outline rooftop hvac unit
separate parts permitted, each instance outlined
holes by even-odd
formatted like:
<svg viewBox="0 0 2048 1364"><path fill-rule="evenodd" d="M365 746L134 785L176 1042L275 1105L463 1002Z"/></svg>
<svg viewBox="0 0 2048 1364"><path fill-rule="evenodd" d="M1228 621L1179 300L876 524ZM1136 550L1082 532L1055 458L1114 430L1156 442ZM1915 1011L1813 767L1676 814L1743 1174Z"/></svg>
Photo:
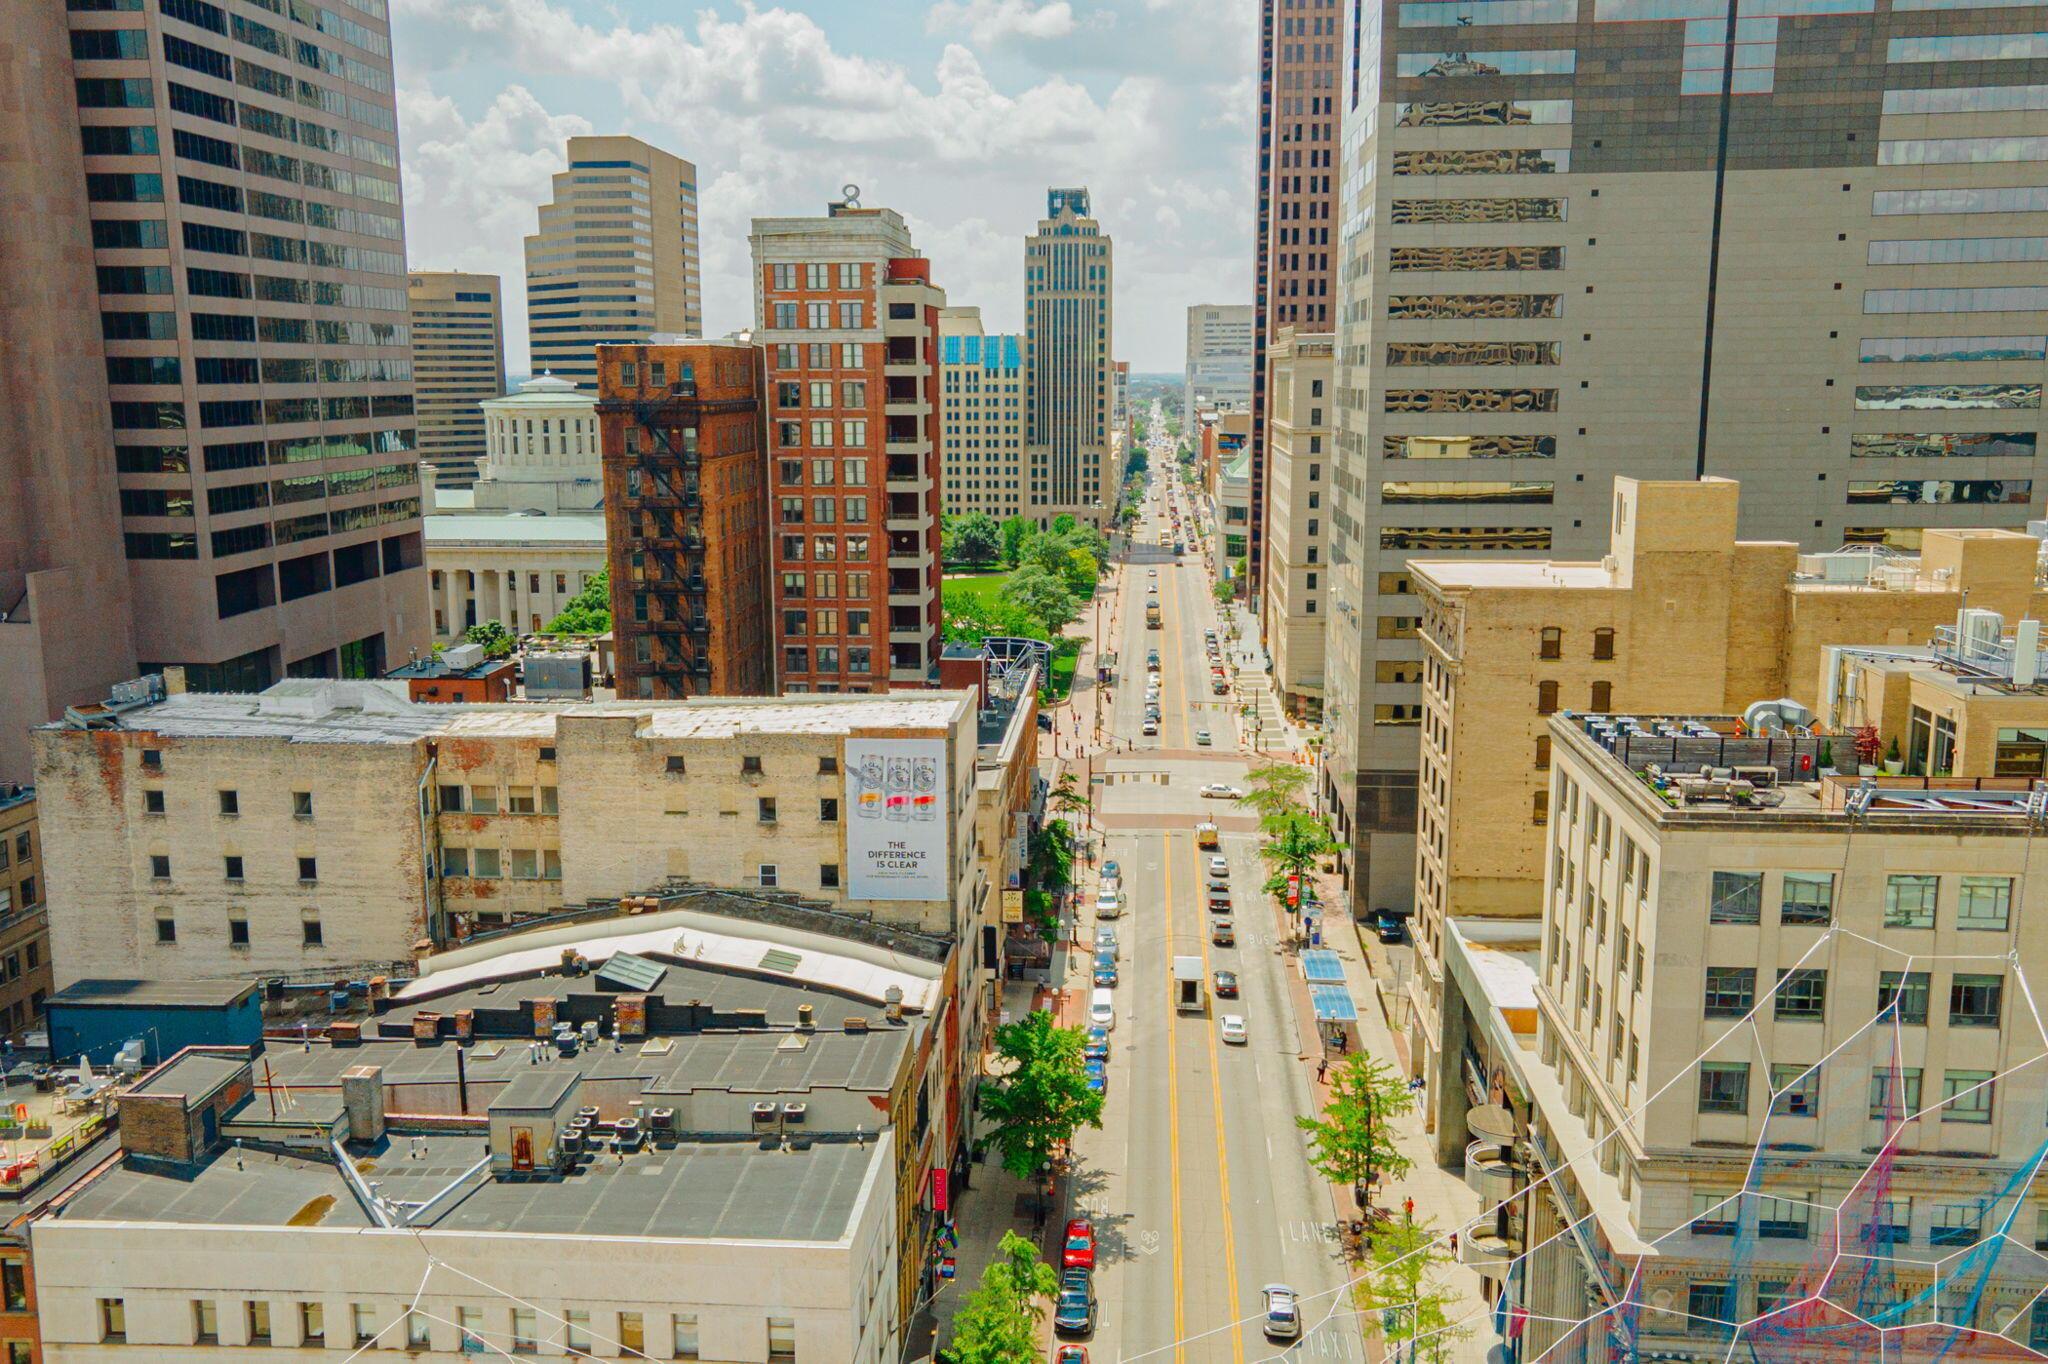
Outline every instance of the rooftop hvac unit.
<svg viewBox="0 0 2048 1364"><path fill-rule="evenodd" d="M772 1130L778 1125L779 1113L778 1105L772 1101L760 1101L752 1105L752 1125L757 1130Z"/></svg>
<svg viewBox="0 0 2048 1364"><path fill-rule="evenodd" d="M2003 619L1999 612L1987 609L1967 609L1960 613L1959 634L1965 657L1976 657L1996 652L2003 634Z"/></svg>
<svg viewBox="0 0 2048 1364"><path fill-rule="evenodd" d="M655 1107L650 1112L651 1129L657 1133L668 1133L676 1130L676 1109L668 1107Z"/></svg>
<svg viewBox="0 0 2048 1364"><path fill-rule="evenodd" d="M444 649L440 657L443 664L452 671L467 671L485 662L485 649L481 644L465 643L450 646Z"/></svg>
<svg viewBox="0 0 2048 1364"><path fill-rule="evenodd" d="M781 1111L783 1120L786 1125L799 1125L805 1121L807 1110L807 1104L800 1102L790 1102L784 1104Z"/></svg>
<svg viewBox="0 0 2048 1364"><path fill-rule="evenodd" d="M572 1157L582 1153L585 1147L585 1133L579 1129L570 1129L560 1133L557 1138L558 1150L566 1157Z"/></svg>

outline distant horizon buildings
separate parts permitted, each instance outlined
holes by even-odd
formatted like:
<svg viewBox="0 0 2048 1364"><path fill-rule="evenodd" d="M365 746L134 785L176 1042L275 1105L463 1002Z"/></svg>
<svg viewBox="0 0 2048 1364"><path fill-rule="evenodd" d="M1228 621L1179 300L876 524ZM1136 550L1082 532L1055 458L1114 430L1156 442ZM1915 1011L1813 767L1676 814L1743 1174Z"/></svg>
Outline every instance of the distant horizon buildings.
<svg viewBox="0 0 2048 1364"><path fill-rule="evenodd" d="M1249 407L1252 401L1256 304L1203 304L1187 307L1184 371L1185 393L1183 408L1183 427L1191 430L1198 405Z"/></svg>
<svg viewBox="0 0 2048 1364"><path fill-rule="evenodd" d="M493 274L416 270L410 274L408 298L412 325L416 399L424 479L436 487L461 488L473 484L484 455L484 416L478 404L506 393L501 279Z"/></svg>
<svg viewBox="0 0 2048 1364"><path fill-rule="evenodd" d="M702 335L702 312L696 166L632 136L572 136L567 143L567 167L553 177L551 201L538 206L538 231L525 239L530 368L533 374L551 373L594 391L597 382L596 345L642 342L657 334Z"/></svg>
<svg viewBox="0 0 2048 1364"><path fill-rule="evenodd" d="M1024 515L1045 525L1059 515L1072 515L1083 524L1103 525L1115 495L1118 472L1110 468L1112 411L1114 406L1113 309L1113 242L1093 216L1087 187L1049 188L1046 215L1025 242L1025 340L1028 482Z"/></svg>

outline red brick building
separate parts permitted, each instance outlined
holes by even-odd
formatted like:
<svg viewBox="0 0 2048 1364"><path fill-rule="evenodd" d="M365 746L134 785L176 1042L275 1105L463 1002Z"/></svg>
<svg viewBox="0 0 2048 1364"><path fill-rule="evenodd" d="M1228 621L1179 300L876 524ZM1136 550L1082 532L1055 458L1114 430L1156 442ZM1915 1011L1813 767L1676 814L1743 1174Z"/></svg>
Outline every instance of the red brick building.
<svg viewBox="0 0 2048 1364"><path fill-rule="evenodd" d="M773 693L768 584L768 515L762 353L747 341L694 341L598 346L599 416L617 694L622 698L674 699L694 695L759 695Z"/></svg>
<svg viewBox="0 0 2048 1364"><path fill-rule="evenodd" d="M936 685L940 634L940 522L938 313L945 302L898 213L833 204L824 217L755 219L752 236L758 326L766 364L775 678L785 691L864 692Z"/></svg>

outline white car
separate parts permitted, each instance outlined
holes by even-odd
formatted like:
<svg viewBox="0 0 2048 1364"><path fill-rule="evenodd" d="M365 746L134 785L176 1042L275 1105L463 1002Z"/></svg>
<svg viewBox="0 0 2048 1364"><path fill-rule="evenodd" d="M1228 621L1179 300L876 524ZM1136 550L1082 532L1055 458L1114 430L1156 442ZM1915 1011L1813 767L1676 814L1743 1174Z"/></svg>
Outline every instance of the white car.
<svg viewBox="0 0 2048 1364"><path fill-rule="evenodd" d="M1155 720L1147 718L1143 723L1141 727L1141 733L1146 736L1156 736L1158 733L1158 724Z"/></svg>
<svg viewBox="0 0 2048 1364"><path fill-rule="evenodd" d="M1122 912L1122 900L1118 889L1112 884L1099 889L1095 904L1095 914L1098 919L1112 919L1120 917Z"/></svg>
<svg viewBox="0 0 2048 1364"><path fill-rule="evenodd" d="M1211 878L1224 879L1228 877L1229 869L1226 859L1221 856L1211 856L1208 860L1208 871Z"/></svg>
<svg viewBox="0 0 2048 1364"><path fill-rule="evenodd" d="M1200 795L1204 798L1237 800L1241 799L1244 793L1240 789L1224 784L1208 784L1200 787Z"/></svg>
<svg viewBox="0 0 2048 1364"><path fill-rule="evenodd" d="M1228 1044L1242 1045L1247 1043L1248 1037L1245 1017L1239 1015L1227 1014L1222 1017L1220 1025L1220 1034L1222 1041Z"/></svg>
<svg viewBox="0 0 2048 1364"><path fill-rule="evenodd" d="M1269 1339L1297 1339L1301 1333L1300 1313L1297 1296L1290 1286L1282 1284L1268 1284L1261 1290L1264 1313L1263 1331Z"/></svg>
<svg viewBox="0 0 2048 1364"><path fill-rule="evenodd" d="M1119 946L1116 932L1112 928L1098 927L1095 937L1095 949L1098 953L1106 952L1113 958L1119 957Z"/></svg>

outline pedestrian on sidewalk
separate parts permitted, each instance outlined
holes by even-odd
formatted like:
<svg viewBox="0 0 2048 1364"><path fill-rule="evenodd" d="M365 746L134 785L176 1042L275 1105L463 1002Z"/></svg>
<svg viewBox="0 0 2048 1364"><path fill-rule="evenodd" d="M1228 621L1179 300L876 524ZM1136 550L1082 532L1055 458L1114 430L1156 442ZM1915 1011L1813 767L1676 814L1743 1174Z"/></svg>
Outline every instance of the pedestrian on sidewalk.
<svg viewBox="0 0 2048 1364"><path fill-rule="evenodd" d="M1412 1222L1414 1217L1415 1202L1412 1195L1404 1198L1404 1214L1407 1220Z"/></svg>
<svg viewBox="0 0 2048 1364"><path fill-rule="evenodd" d="M1324 1081L1327 1075L1328 1063L1327 1057L1319 1058L1317 1069L1316 1078L1319 1083Z"/></svg>

